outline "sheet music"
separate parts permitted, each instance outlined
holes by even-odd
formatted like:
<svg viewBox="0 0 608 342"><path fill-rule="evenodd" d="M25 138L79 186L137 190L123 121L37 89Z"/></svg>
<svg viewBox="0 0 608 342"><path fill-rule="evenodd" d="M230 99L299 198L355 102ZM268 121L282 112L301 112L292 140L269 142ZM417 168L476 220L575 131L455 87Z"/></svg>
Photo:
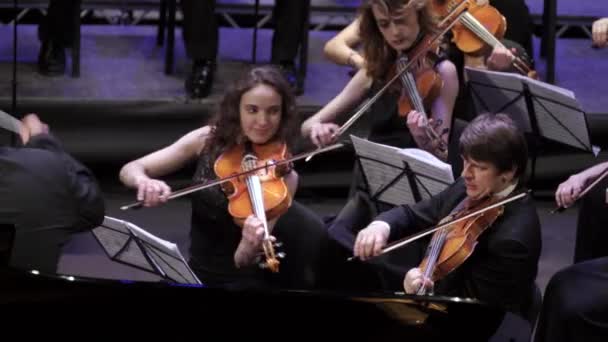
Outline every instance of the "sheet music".
<svg viewBox="0 0 608 342"><path fill-rule="evenodd" d="M177 245L173 243L159 238L153 235L141 228L127 221L121 220L106 216L102 225L93 229L93 233L102 245L110 257L119 261L136 266L151 272L157 273L156 267L150 264L141 248L144 248L147 254L161 271L165 273L168 278L181 283L185 283L202 284L189 268L186 261L181 254ZM133 236L140 241L143 246L141 246L131 238ZM115 233L107 233L110 229Z"/></svg>
<svg viewBox="0 0 608 342"><path fill-rule="evenodd" d="M549 139L582 149L587 151L591 150L591 146L585 114L580 105L571 91L551 85L548 88L547 85L537 81L529 82L529 88L534 99L533 104L541 135Z"/></svg>
<svg viewBox="0 0 608 342"><path fill-rule="evenodd" d="M417 186L423 199L428 198L444 189L454 181L450 165L443 162L427 152L419 149L403 149L376 143L351 135L353 144L369 186L369 192L373 196L392 182L403 172L405 162L407 162L419 182ZM416 203L414 196L406 174L377 197L381 201L395 205Z"/></svg>
<svg viewBox="0 0 608 342"><path fill-rule="evenodd" d="M402 155L402 160L408 162L412 171L425 177L417 177L426 191L420 191L423 199L429 198L445 189L446 187L454 182L452 169L450 165L442 161L427 151L415 148L411 148L407 149L401 149L397 152Z"/></svg>
<svg viewBox="0 0 608 342"><path fill-rule="evenodd" d="M509 92L516 91L523 93L526 84L532 97L532 109L536 117L539 133L542 137L591 152L593 151L590 141L585 114L572 91L518 74L476 69L466 67L466 73L473 82L471 83L472 91L477 94L484 94L488 102L508 103L512 98ZM532 132L527 105L523 96L503 111L512 117L516 124L527 132ZM490 110L499 106L490 105Z"/></svg>
<svg viewBox="0 0 608 342"><path fill-rule="evenodd" d="M351 139L357 154L359 156L362 168L368 182L370 194L375 194L382 188L391 182L402 172L403 164L395 156L399 148L372 143L358 137L351 135ZM395 183L382 194L378 199L384 202L396 205L404 203L414 203L415 200L406 177L402 177L399 181Z"/></svg>
<svg viewBox="0 0 608 342"><path fill-rule="evenodd" d="M473 68L465 67L465 71L468 77L473 99L478 112L489 112L493 113L504 112L508 114L516 123L520 127L526 132L531 132L532 130L528 115L528 111L525 99L521 94L523 93L523 84L521 78L516 74L510 74L495 72Z"/></svg>

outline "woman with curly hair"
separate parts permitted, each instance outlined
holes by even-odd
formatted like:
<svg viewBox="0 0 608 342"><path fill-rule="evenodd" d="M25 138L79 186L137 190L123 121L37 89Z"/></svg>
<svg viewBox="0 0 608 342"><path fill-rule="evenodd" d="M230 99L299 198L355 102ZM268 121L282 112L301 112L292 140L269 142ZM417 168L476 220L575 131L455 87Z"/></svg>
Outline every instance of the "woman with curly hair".
<svg viewBox="0 0 608 342"><path fill-rule="evenodd" d="M254 215L249 216L240 227L228 211L228 199L220 187L212 187L192 194L191 240L189 265L205 285L233 288L265 287L310 288L317 286L320 245L324 239L325 230L320 220L310 210L292 200L289 208L282 216L267 223L272 238L282 242L286 258L282 260L279 272L271 274L257 265L256 261L261 253L264 230L262 221ZM120 179L126 186L137 189L137 199L147 207L159 205L167 201L172 189L159 178L183 167L193 161L197 162L194 182L217 179L213 163L225 152L240 144L261 145L277 142L291 146L297 117L295 99L289 86L279 70L272 67L259 67L251 70L233 85L225 94L219 105L219 109L210 124L188 133L169 146L126 164L120 172ZM293 169L283 176L291 197L296 193L298 177Z"/></svg>

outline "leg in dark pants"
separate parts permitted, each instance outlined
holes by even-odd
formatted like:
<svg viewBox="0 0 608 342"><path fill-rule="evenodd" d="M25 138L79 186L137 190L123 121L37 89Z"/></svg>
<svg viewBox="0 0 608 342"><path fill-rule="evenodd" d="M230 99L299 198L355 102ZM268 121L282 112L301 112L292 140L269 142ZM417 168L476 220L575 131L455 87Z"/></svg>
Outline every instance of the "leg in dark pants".
<svg viewBox="0 0 608 342"><path fill-rule="evenodd" d="M600 258L573 265L555 274L551 279L546 289L541 313L539 319L535 338L535 342L600 341L608 341L608 258Z"/></svg>
<svg viewBox="0 0 608 342"><path fill-rule="evenodd" d="M194 60L199 60L204 59L215 60L218 52L218 25L216 17L214 13L215 7L215 1L211 0L199 1L201 0L180 0L183 14L183 37L188 57Z"/></svg>
<svg viewBox="0 0 608 342"><path fill-rule="evenodd" d="M218 52L218 25L215 13L215 0L182 0L181 2L183 17L183 37L188 57L193 60L193 67L191 73L186 80L185 85L186 91L190 97L197 98L205 97L210 93L213 81L216 57Z"/></svg>
<svg viewBox="0 0 608 342"><path fill-rule="evenodd" d="M282 68L287 79L294 90L297 82L295 72L294 61L302 41L304 30L308 30L308 23L305 22L310 0L276 0L273 15L275 26L275 30L273 36L272 43L271 62L278 65Z"/></svg>
<svg viewBox="0 0 608 342"><path fill-rule="evenodd" d="M305 10L308 8L309 0L276 0L273 15L275 22L275 30L273 35L271 60L273 64L289 63L293 63L299 48L304 29L308 26L304 21L306 17Z"/></svg>
<svg viewBox="0 0 608 342"><path fill-rule="evenodd" d="M580 262L601 257L608 256L608 214L606 214L606 189L608 186L608 179L604 179L586 194L581 200L582 201L578 218L574 262Z"/></svg>
<svg viewBox="0 0 608 342"><path fill-rule="evenodd" d="M41 22L38 29L39 38L41 42L41 48L39 53L38 62L39 72L45 75L56 75L65 73L65 48L71 46L73 42L75 34L72 19L74 15L78 15L79 5L79 0L50 0L46 17Z"/></svg>

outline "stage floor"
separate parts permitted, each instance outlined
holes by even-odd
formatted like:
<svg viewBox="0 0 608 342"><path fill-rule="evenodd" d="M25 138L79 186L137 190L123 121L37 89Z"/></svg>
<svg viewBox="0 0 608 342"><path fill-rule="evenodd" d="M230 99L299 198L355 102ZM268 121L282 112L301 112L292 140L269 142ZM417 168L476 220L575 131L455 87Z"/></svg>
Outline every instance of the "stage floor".
<svg viewBox="0 0 608 342"><path fill-rule="evenodd" d="M142 101L151 100L176 103L188 103L184 93L184 80L190 69L190 63L185 55L180 30L176 33L175 56L175 71L171 76L163 73L164 49L155 44L155 26L131 26L89 25L82 28L81 75L78 79L67 75L59 77L43 77L36 72L36 61L39 47L35 25L21 25L18 30L18 99L23 102L32 99L83 101L89 100L104 101ZM590 114L604 113L608 107L608 98L602 81L608 73L608 49L596 50L590 48L590 41L583 39L557 39L556 85L573 91L586 112ZM298 98L298 105L316 108L323 106L340 91L349 79L349 68L332 64L322 54L323 44L334 35L336 31L311 31L308 55L308 72L306 76L304 94ZM220 47L218 59L218 71L211 96L195 103L215 103L228 84L251 65L252 29L221 28L220 33ZM4 26L0 31L0 75L4 75L0 84L0 96L5 99L11 96L12 61L12 28ZM260 29L258 38L257 57L258 64L268 63L272 30ZM535 39L535 59L542 78L545 70L545 61L538 56L539 40Z"/></svg>

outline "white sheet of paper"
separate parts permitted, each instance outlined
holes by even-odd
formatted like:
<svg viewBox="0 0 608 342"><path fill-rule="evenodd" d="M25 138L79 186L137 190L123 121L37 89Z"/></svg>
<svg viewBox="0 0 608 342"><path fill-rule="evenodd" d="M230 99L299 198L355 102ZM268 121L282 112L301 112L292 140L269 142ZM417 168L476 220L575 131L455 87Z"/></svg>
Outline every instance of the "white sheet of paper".
<svg viewBox="0 0 608 342"><path fill-rule="evenodd" d="M375 195L403 172L404 162L408 164L413 172L419 175L415 177L420 181L417 186L423 199L428 198L443 190L454 181L451 167L428 152L418 149L402 149L373 142L351 135L351 139L355 148L357 155L360 159L364 174L368 182L370 194ZM416 202L408 178L404 175L381 194L377 199L394 205L407 204L412 204Z"/></svg>

